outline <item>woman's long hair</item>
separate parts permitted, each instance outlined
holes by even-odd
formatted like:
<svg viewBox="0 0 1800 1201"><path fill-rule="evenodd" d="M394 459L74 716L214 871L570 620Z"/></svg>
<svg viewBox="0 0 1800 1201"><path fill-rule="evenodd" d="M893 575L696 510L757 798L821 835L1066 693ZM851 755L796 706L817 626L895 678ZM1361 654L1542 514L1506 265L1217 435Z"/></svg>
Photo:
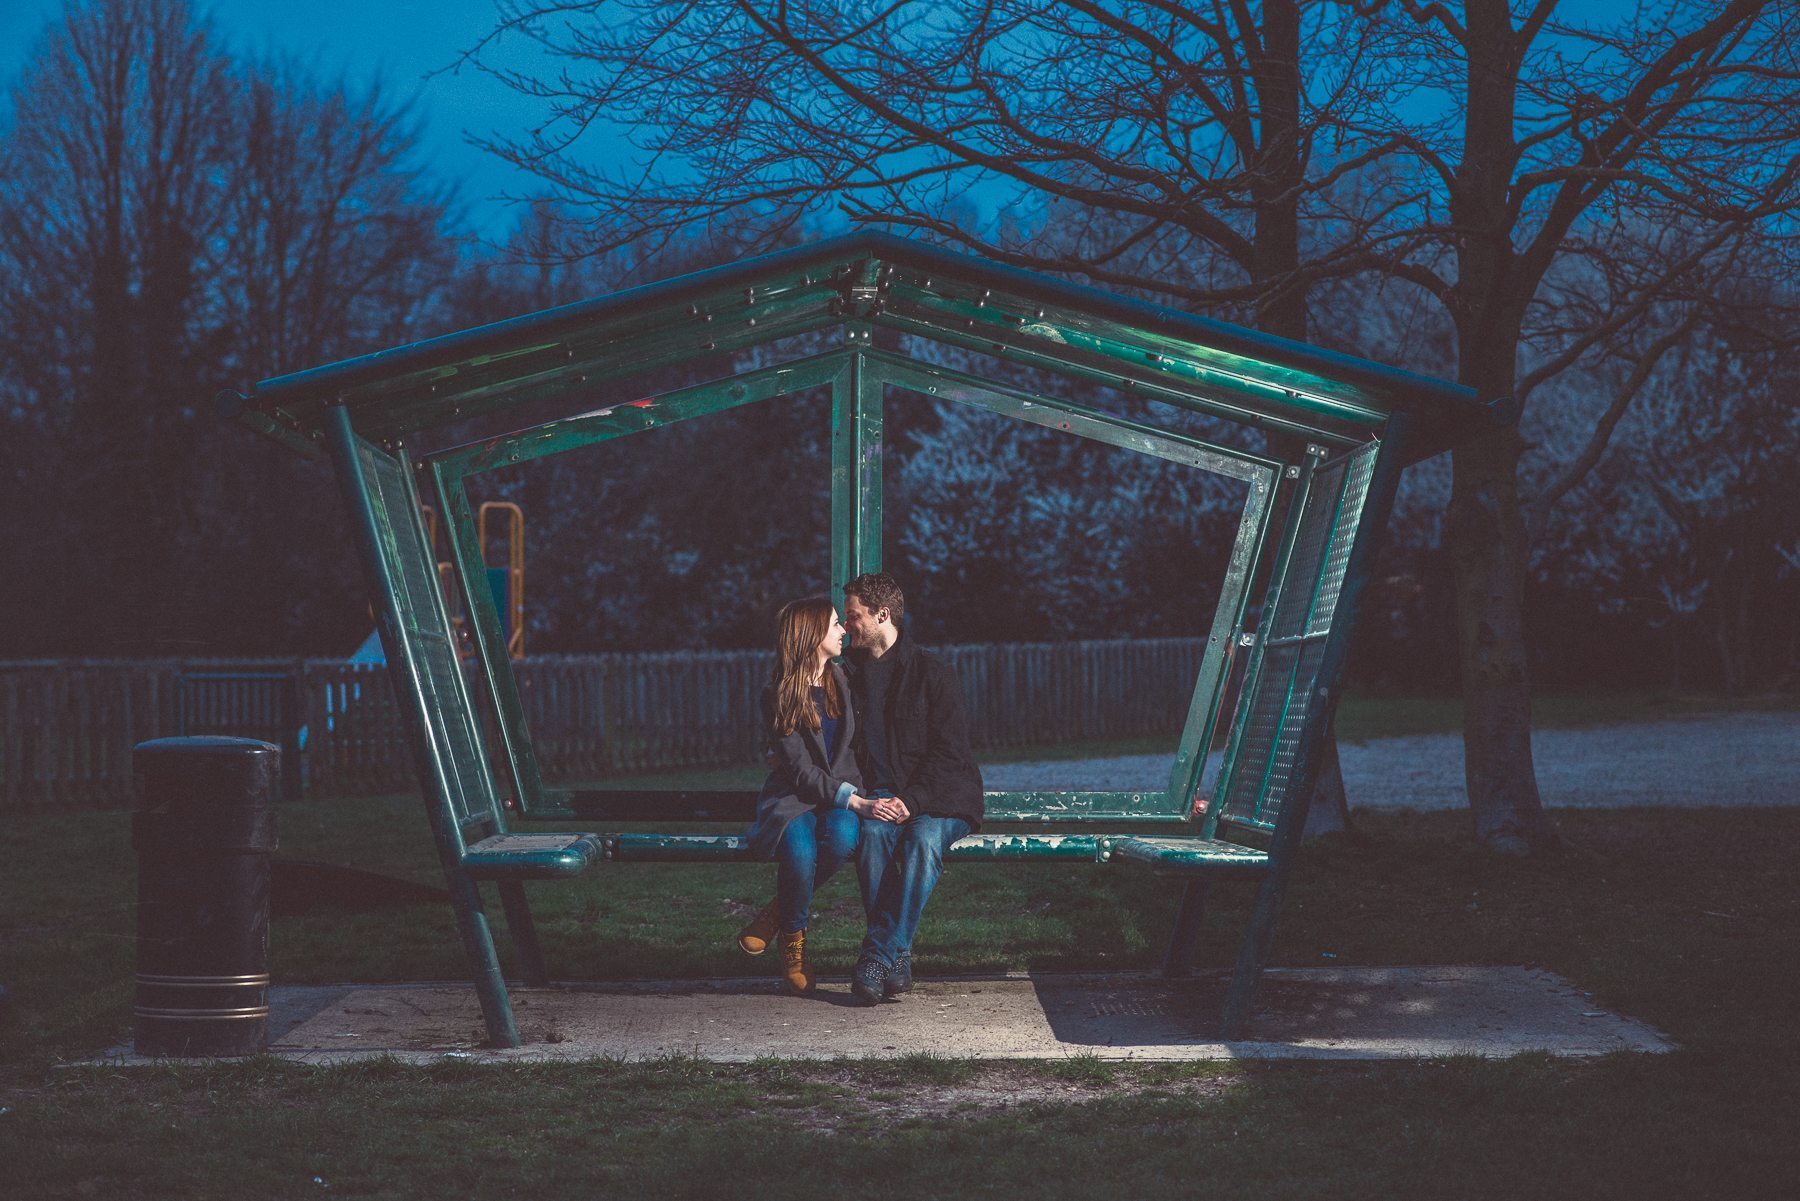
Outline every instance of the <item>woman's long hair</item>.
<svg viewBox="0 0 1800 1201"><path fill-rule="evenodd" d="M814 596L790 602L779 612L775 642L773 734L781 738L800 729L820 730L821 720L810 694L818 649L829 631L835 607L828 597ZM843 700L839 695L834 672L828 669L823 674L826 715L835 719L842 715Z"/></svg>

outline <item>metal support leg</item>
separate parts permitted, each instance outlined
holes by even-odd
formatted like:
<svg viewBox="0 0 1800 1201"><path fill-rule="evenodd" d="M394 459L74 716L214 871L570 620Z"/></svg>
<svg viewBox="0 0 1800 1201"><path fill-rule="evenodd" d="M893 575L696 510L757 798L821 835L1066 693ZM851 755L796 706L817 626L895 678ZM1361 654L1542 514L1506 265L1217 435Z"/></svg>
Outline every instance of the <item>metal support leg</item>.
<svg viewBox="0 0 1800 1201"><path fill-rule="evenodd" d="M521 1042L478 885L462 870L447 871L447 881L454 911L468 961L476 970L474 982L485 1021L489 1045L496 1047L518 1047Z"/></svg>
<svg viewBox="0 0 1800 1201"><path fill-rule="evenodd" d="M1220 1038L1226 1042L1240 1038L1248 1021L1253 993L1265 960L1285 886L1285 872L1277 868L1263 882L1257 892L1250 920L1237 960L1223 1009Z"/></svg>
<svg viewBox="0 0 1800 1201"><path fill-rule="evenodd" d="M542 987L548 985L548 975L541 946L522 883L518 881L501 881L498 886L506 915L508 929L519 958L521 973L527 986Z"/></svg>
<svg viewBox="0 0 1800 1201"><path fill-rule="evenodd" d="M1163 963L1162 974L1166 977L1180 977L1191 973L1195 945L1203 918L1209 885L1204 879L1193 879L1186 883Z"/></svg>

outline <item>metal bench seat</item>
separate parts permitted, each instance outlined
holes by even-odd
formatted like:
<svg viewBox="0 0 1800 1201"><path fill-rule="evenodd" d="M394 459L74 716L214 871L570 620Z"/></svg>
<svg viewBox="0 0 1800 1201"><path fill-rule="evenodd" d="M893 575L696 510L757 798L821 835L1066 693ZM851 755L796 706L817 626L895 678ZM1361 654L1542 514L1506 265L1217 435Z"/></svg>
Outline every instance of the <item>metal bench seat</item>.
<svg viewBox="0 0 1800 1201"><path fill-rule="evenodd" d="M1088 834L1010 834L982 833L960 839L948 850L947 859L961 861L1055 860L1097 862L1106 859L1107 836ZM750 861L749 841L742 835L634 833L602 834L604 858L615 861L692 862Z"/></svg>
<svg viewBox="0 0 1800 1201"><path fill-rule="evenodd" d="M1217 839L1126 835L986 832L959 839L945 856L952 861L1018 861L1131 862L1146 865L1166 874L1216 873L1224 870L1252 875L1268 870L1268 852ZM749 839L737 834L633 833L601 834L603 858L614 861L685 862L750 861Z"/></svg>
<svg viewBox="0 0 1800 1201"><path fill-rule="evenodd" d="M1143 864L1162 874L1227 873L1258 875L1266 872L1270 865L1270 857L1267 851L1222 840L1196 837L1121 836L1109 839L1109 856L1113 861Z"/></svg>
<svg viewBox="0 0 1800 1201"><path fill-rule="evenodd" d="M601 835L590 833L557 833L492 835L468 846L463 853L462 865L473 877L498 880L561 879L580 875L594 862L602 857Z"/></svg>

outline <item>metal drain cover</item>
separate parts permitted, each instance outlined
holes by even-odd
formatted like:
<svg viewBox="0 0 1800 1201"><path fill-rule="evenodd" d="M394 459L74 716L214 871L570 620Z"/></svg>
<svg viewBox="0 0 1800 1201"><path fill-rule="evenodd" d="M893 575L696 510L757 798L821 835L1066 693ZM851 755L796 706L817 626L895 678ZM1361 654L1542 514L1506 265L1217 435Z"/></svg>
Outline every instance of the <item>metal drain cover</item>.
<svg viewBox="0 0 1800 1201"><path fill-rule="evenodd" d="M1094 1018L1117 1017L1173 1017L1178 1016L1169 1000L1161 998L1106 998L1090 1002L1088 1016Z"/></svg>

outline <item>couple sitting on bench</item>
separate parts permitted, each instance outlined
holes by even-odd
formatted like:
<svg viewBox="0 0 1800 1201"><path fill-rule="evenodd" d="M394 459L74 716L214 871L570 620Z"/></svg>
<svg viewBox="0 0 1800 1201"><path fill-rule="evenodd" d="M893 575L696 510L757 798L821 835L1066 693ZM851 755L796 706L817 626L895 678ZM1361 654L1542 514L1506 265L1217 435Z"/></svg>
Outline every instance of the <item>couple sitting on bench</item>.
<svg viewBox="0 0 1800 1201"><path fill-rule="evenodd" d="M895 1000L912 986L911 955L915 931L951 844L980 828L984 786L971 750L958 683L950 666L903 636L903 593L890 575L871 572L846 584L843 621L828 598L808 598L785 605L778 618L775 673L762 703L772 770L759 795L756 819L748 834L753 852L778 864L776 896L738 935L739 947L753 955L778 945L788 988L804 995L816 986L804 949L813 891L854 856L868 926L851 979L852 994L866 1005ZM842 653L846 630L852 646L840 667L831 661Z"/></svg>

